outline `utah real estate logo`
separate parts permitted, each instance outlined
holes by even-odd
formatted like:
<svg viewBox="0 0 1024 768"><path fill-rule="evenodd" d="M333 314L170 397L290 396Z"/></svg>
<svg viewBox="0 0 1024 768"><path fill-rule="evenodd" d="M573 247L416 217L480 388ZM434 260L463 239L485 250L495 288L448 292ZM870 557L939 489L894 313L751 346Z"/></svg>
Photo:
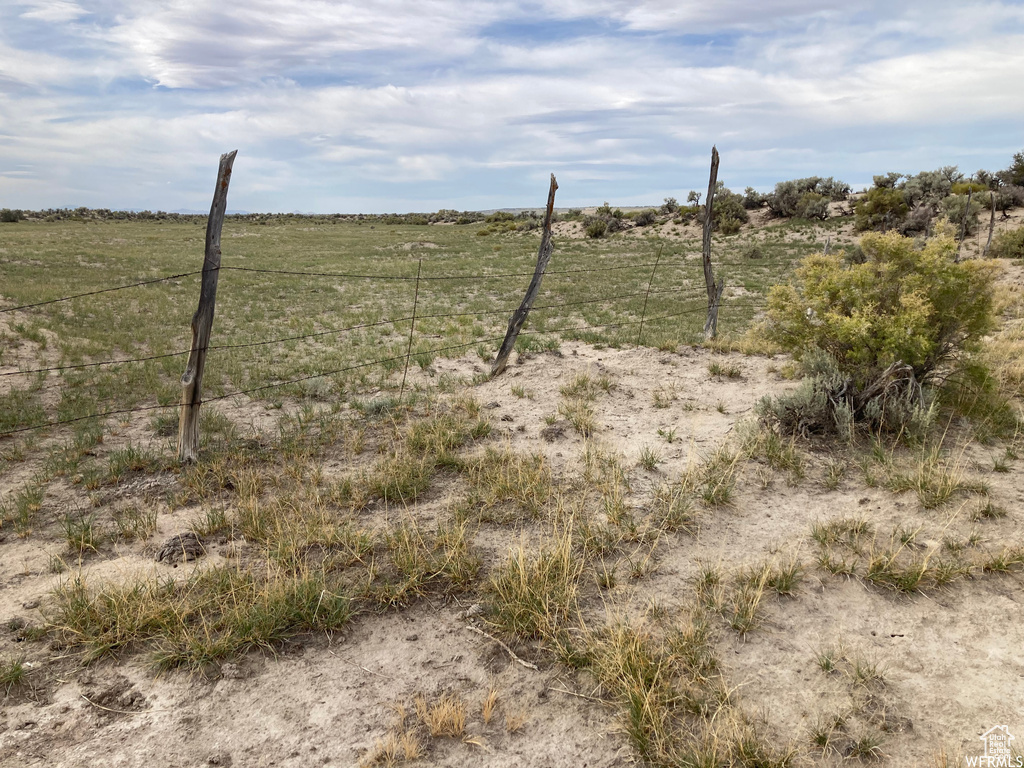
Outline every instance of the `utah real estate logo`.
<svg viewBox="0 0 1024 768"><path fill-rule="evenodd" d="M1014 753L1011 743L1015 738L1005 725L999 725L991 728L980 736L985 745L985 752L983 756L970 756L965 758L966 765L971 767L984 768L1024 768L1024 756Z"/></svg>

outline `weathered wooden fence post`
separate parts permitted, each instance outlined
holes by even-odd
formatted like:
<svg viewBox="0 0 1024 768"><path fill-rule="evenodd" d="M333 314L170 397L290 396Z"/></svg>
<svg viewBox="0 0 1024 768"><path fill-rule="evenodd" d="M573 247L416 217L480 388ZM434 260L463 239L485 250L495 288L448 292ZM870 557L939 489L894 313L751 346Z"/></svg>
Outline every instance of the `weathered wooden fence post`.
<svg viewBox="0 0 1024 768"><path fill-rule="evenodd" d="M995 214L995 207L994 192L990 190L990 224L987 242L982 257L987 258L992 241L994 228Z"/></svg>
<svg viewBox="0 0 1024 768"><path fill-rule="evenodd" d="M181 378L183 388L179 420L178 457L181 462L193 462L198 458L199 436L199 420L202 378L212 329L221 256L221 232L226 209L227 194L233 165L237 150L221 155L216 186L207 225L200 298L197 310L192 319L192 345L186 368Z"/></svg>
<svg viewBox="0 0 1024 768"><path fill-rule="evenodd" d="M717 178L719 163L719 154L713 145L709 184L705 207L703 227L703 266L708 299L708 314L704 329L704 340L708 341L716 337L718 313L724 282L716 284L713 273L711 262L711 255L714 197L717 186Z"/></svg>
<svg viewBox="0 0 1024 768"><path fill-rule="evenodd" d="M535 271L523 301L509 321L507 332L496 356L490 375L493 377L503 372L520 331L539 292L542 280L553 251L551 231L555 193L558 188L555 176L551 174L550 184L546 212L543 224L542 237Z"/></svg>

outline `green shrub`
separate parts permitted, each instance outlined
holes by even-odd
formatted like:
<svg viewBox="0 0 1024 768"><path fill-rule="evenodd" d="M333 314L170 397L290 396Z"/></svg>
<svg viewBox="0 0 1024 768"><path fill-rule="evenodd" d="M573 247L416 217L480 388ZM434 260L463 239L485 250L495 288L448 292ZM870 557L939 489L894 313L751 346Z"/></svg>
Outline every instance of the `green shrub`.
<svg viewBox="0 0 1024 768"><path fill-rule="evenodd" d="M873 175L873 183L874 187L886 189L896 189L906 174L895 172L887 172L885 175Z"/></svg>
<svg viewBox="0 0 1024 768"><path fill-rule="evenodd" d="M912 207L923 204L936 204L953 192L953 179L958 173L953 166L949 168L921 172L914 176L908 177L902 184L898 184L896 188L902 190L908 206Z"/></svg>
<svg viewBox="0 0 1024 768"><path fill-rule="evenodd" d="M941 211L955 227L958 237L966 216L966 235L976 234L978 227L978 215L981 209L981 205L977 200L972 198L969 202L966 194L954 194L945 198L941 204Z"/></svg>
<svg viewBox="0 0 1024 768"><path fill-rule="evenodd" d="M696 205L688 205L686 206L680 206L677 212L678 218L676 223L683 223L694 220L699 218L701 214L702 208Z"/></svg>
<svg viewBox="0 0 1024 768"><path fill-rule="evenodd" d="M741 221L731 216L720 217L715 215L716 224L716 228L719 233L723 235L730 235L737 234L741 229L742 225Z"/></svg>
<svg viewBox="0 0 1024 768"><path fill-rule="evenodd" d="M759 193L752 187L748 187L744 189L743 202L743 206L748 210L754 210L762 208L767 201L767 195Z"/></svg>
<svg viewBox="0 0 1024 768"><path fill-rule="evenodd" d="M633 215L633 219L637 227L648 226L654 223L657 219L656 211L650 209L637 212Z"/></svg>
<svg viewBox="0 0 1024 768"><path fill-rule="evenodd" d="M797 434L803 436L837 434L846 441L853 435L854 416L851 408L843 396L848 378L840 372L837 363L819 352L817 358L812 357L818 364L812 374L811 369L795 391L776 397L764 396L756 406L756 411L763 424L785 434Z"/></svg>
<svg viewBox="0 0 1024 768"><path fill-rule="evenodd" d="M975 195L988 191L987 185L977 181L962 181L951 185L951 193L955 195L967 195L969 192Z"/></svg>
<svg viewBox="0 0 1024 768"><path fill-rule="evenodd" d="M851 190L849 185L832 177L824 178L815 176L806 178L786 181L777 183L774 192L765 198L773 214L780 217L827 218L827 202L832 201L845 201ZM817 215L806 215L806 206L813 202L814 207L812 213ZM817 198L824 198L824 210L821 216L822 206ZM816 196L815 198L805 198L809 194Z"/></svg>
<svg viewBox="0 0 1024 768"><path fill-rule="evenodd" d="M1013 159L1009 167L998 174L1004 184L1018 186L1024 186L1024 151L1013 154Z"/></svg>
<svg viewBox="0 0 1024 768"><path fill-rule="evenodd" d="M679 205L675 197L666 197L661 208L661 212L667 214L673 214L677 212L679 208Z"/></svg>
<svg viewBox="0 0 1024 768"><path fill-rule="evenodd" d="M829 212L829 200L823 195L814 192L808 191L801 196L794 211L794 215L800 218L812 220L815 219L824 220L828 218Z"/></svg>
<svg viewBox="0 0 1024 768"><path fill-rule="evenodd" d="M996 193L994 203L997 211L1000 211L1005 217L1010 209L1019 206L1024 205L1024 187L1011 185L1001 186Z"/></svg>
<svg viewBox="0 0 1024 768"><path fill-rule="evenodd" d="M885 187L875 186L867 192L866 196L855 204L856 224L856 229L860 231L876 229L882 231L894 229L906 218L908 211L908 206L902 190Z"/></svg>
<svg viewBox="0 0 1024 768"><path fill-rule="evenodd" d="M817 177L813 178L784 181L776 184L774 192L768 196L768 204L772 215L780 217L790 217L795 215L797 205L803 193L813 188L817 182Z"/></svg>
<svg viewBox="0 0 1024 768"><path fill-rule="evenodd" d="M922 438L935 420L935 398L929 384L978 364L969 358L993 323L992 303L993 269L981 261L954 263L955 241L947 235L931 239L922 250L914 250L913 241L896 233L872 234L862 238L864 263L844 263L841 256L811 255L804 259L791 285L773 287L769 296L767 336L802 361L806 377L795 392L776 398L765 398L757 408L763 424L790 434L837 434L847 439L858 422L913 438Z"/></svg>
<svg viewBox="0 0 1024 768"><path fill-rule="evenodd" d="M930 203L924 203L916 206L904 220L899 228L900 234L922 233L927 232L936 213L936 209L934 205Z"/></svg>
<svg viewBox="0 0 1024 768"><path fill-rule="evenodd" d="M955 366L965 354L974 351L993 323L992 304L993 267L979 261L954 263L955 241L949 236L934 237L922 250L915 250L912 240L893 233L864 235L861 244L866 261L862 264L845 264L839 255L812 254L804 259L790 285L773 287L768 296L768 337L800 359L812 351L824 352L834 360L856 391L875 381L890 365L902 363L910 368L917 383L924 383L941 371Z"/></svg>
<svg viewBox="0 0 1024 768"><path fill-rule="evenodd" d="M1002 232L994 237L989 255L996 258L1024 258L1024 226L1019 228Z"/></svg>
<svg viewBox="0 0 1024 768"><path fill-rule="evenodd" d="M743 204L743 196L731 192L722 182L718 182L713 203L713 216L714 230L722 234L736 234L740 229L741 225L749 220L749 216ZM701 209L699 216L702 222L705 209Z"/></svg>
<svg viewBox="0 0 1024 768"><path fill-rule="evenodd" d="M604 218L596 217L589 217L584 221L585 233L588 238L601 238L606 234L607 228L607 223Z"/></svg>
<svg viewBox="0 0 1024 768"><path fill-rule="evenodd" d="M0 222L7 223L15 223L21 220L23 217L22 211L5 208L0 209Z"/></svg>
<svg viewBox="0 0 1024 768"><path fill-rule="evenodd" d="M847 200L852 191L851 187L848 183L835 179L832 177L827 177L819 182L817 186L816 192L823 195L833 202L843 202Z"/></svg>
<svg viewBox="0 0 1024 768"><path fill-rule="evenodd" d="M846 266L866 263L867 258L859 242L850 246L846 249L838 253L843 256L844 263Z"/></svg>

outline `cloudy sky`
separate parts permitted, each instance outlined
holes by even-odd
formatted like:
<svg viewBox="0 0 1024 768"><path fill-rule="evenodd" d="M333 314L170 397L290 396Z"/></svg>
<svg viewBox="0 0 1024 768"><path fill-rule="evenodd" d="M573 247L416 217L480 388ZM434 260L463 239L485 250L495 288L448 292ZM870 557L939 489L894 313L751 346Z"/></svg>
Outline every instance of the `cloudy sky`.
<svg viewBox="0 0 1024 768"><path fill-rule="evenodd" d="M543 205L549 172L558 175L558 205L655 203L705 185L710 149L715 142L722 155L720 177L732 188L769 189L776 181L815 174L836 176L859 188L884 171L915 172L955 163L965 172L1003 169L1024 143L1024 0L973 2L938 0L561 0L557 2L454 0L235 0L0 0L0 206L32 209L73 206L207 210L219 153L238 148L229 207L249 211L377 212Z"/></svg>

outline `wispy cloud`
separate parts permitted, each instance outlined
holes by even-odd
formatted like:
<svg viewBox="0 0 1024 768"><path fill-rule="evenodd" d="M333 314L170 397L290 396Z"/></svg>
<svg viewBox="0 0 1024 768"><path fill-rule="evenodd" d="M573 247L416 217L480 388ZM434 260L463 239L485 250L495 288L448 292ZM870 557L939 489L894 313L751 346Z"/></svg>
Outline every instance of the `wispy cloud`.
<svg viewBox="0 0 1024 768"><path fill-rule="evenodd" d="M658 202L662 193L700 185L712 142L723 151L723 177L734 186L768 186L775 181L817 171L863 184L874 173L958 163L1003 167L1016 150L1024 105L1015 85L1024 75L1024 6L1018 2L961 3L918 0L897 4L843 0L721 0L715 4L660 1L564 0L560 3L447 0L384 0L375 4L297 0L255 0L228 6L188 0L24 2L0 32L0 205L26 207L85 204L118 207L202 208L217 154L239 147L232 207L279 210L391 210L524 204L542 196L548 171L559 173L561 202Z"/></svg>
<svg viewBox="0 0 1024 768"><path fill-rule="evenodd" d="M20 4L29 8L20 14L20 18L47 22L59 22L72 21L88 14L86 10L76 3L63 0L35 0L35 1Z"/></svg>

